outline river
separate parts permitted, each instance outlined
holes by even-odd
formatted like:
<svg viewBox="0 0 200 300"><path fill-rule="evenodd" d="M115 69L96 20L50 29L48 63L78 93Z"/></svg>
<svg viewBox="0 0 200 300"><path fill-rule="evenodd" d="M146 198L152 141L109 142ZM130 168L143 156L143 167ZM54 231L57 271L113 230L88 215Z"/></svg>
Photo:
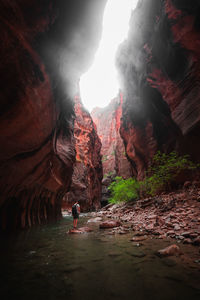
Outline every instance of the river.
<svg viewBox="0 0 200 300"><path fill-rule="evenodd" d="M1 299L27 299L31 300L35 299L61 299L108 300L117 299L124 300L128 299L141 300L165 300L189 299L193 300L200 299L200 268L182 261L178 258L159 258L154 252L169 245L171 241L167 240L151 239L144 241L143 245L138 247L129 241L133 234L123 235L109 235L107 230L99 230L97 225L92 225L94 230L92 233L70 235L66 233L72 225L72 219L69 215L57 223L34 228L16 233L8 237L1 237L0 259L1 263ZM83 215L79 221L79 226L86 224L88 217ZM191 252L194 247L183 246L186 254Z"/></svg>

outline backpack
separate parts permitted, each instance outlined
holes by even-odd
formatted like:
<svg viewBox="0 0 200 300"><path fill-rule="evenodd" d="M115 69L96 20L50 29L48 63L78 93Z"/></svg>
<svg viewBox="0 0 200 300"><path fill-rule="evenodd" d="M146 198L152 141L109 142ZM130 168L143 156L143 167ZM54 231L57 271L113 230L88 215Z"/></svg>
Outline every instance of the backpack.
<svg viewBox="0 0 200 300"><path fill-rule="evenodd" d="M72 215L76 215L77 213L77 207L75 203L72 207Z"/></svg>

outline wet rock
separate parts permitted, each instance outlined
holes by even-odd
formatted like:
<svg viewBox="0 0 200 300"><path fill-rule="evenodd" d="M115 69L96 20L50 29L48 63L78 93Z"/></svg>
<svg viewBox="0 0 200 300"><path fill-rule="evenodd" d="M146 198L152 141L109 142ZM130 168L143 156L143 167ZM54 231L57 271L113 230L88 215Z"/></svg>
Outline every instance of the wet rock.
<svg viewBox="0 0 200 300"><path fill-rule="evenodd" d="M168 231L167 230L167 235L170 236L175 235L175 232L172 230Z"/></svg>
<svg viewBox="0 0 200 300"><path fill-rule="evenodd" d="M156 236L158 236L162 235L162 232L160 231L153 231L152 234Z"/></svg>
<svg viewBox="0 0 200 300"><path fill-rule="evenodd" d="M90 219L86 222L91 223L95 223L103 221L102 220L102 218L101 217L97 217L95 218Z"/></svg>
<svg viewBox="0 0 200 300"><path fill-rule="evenodd" d="M131 241L136 242L138 242L146 240L148 238L146 236L142 236L140 237L133 237L131 240Z"/></svg>
<svg viewBox="0 0 200 300"><path fill-rule="evenodd" d="M192 240L189 238L185 238L183 241L184 244L192 244Z"/></svg>
<svg viewBox="0 0 200 300"><path fill-rule="evenodd" d="M74 228L69 230L68 233L69 234L78 234L92 232L93 230L91 228L87 227L82 227L78 228Z"/></svg>
<svg viewBox="0 0 200 300"><path fill-rule="evenodd" d="M121 222L120 221L112 220L108 220L110 221L105 221L103 222L99 225L100 229L104 229L117 227L121 226Z"/></svg>
<svg viewBox="0 0 200 300"><path fill-rule="evenodd" d="M152 215L148 216L149 221L150 220L158 218L157 217L157 215Z"/></svg>
<svg viewBox="0 0 200 300"><path fill-rule="evenodd" d="M164 234L157 237L160 239L162 239L166 238L166 235Z"/></svg>
<svg viewBox="0 0 200 300"><path fill-rule="evenodd" d="M177 231L181 229L181 227L177 224L174 225L174 230Z"/></svg>
<svg viewBox="0 0 200 300"><path fill-rule="evenodd" d="M174 244L172 245L171 245L163 249L159 250L156 254L161 257L171 256L183 254L182 253L180 249L180 247L175 244Z"/></svg>
<svg viewBox="0 0 200 300"><path fill-rule="evenodd" d="M192 243L193 245L198 246L200 245L200 237L198 237L194 239Z"/></svg>
<svg viewBox="0 0 200 300"><path fill-rule="evenodd" d="M191 232L190 237L194 239L198 237L198 234L196 233L192 233Z"/></svg>
<svg viewBox="0 0 200 300"><path fill-rule="evenodd" d="M192 232L189 231L181 233L182 236L186 238L189 238L191 233Z"/></svg>
<svg viewBox="0 0 200 300"><path fill-rule="evenodd" d="M134 235L135 236L144 236L146 234L142 231L137 231L139 232L135 232Z"/></svg>
<svg viewBox="0 0 200 300"><path fill-rule="evenodd" d="M154 224L152 222L150 225L149 223L146 227L146 230L149 231L155 230L154 229Z"/></svg>

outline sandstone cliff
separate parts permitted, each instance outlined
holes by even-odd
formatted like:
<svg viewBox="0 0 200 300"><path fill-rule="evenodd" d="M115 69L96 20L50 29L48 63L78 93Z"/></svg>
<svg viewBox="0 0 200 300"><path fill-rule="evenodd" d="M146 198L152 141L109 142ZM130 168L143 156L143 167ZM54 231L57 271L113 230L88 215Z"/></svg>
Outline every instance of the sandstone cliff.
<svg viewBox="0 0 200 300"><path fill-rule="evenodd" d="M72 128L69 122L64 122L55 102L51 82L41 58L32 46L35 34L47 29L49 21L44 15L31 20L29 25L23 14L23 7L12 1L1 1L1 38L3 42L1 49L1 107L0 127L1 135L0 171L1 175L0 184L0 219L2 228L10 228L30 226L36 223L40 223L60 217L60 209L62 197L70 184L75 153L71 137ZM72 107L68 101L69 116L72 113Z"/></svg>
<svg viewBox="0 0 200 300"><path fill-rule="evenodd" d="M101 147L101 143L96 131L96 128L90 115L87 111L82 104L79 96L75 96L75 111L74 132L76 155L76 162L74 166L74 170L72 178L72 184L69 192L65 195L63 203L63 208L71 208L73 202L78 200L80 201L81 211L86 211L94 209L100 208L101 192L102 170L101 153L100 155Z"/></svg>
<svg viewBox="0 0 200 300"><path fill-rule="evenodd" d="M103 108L96 108L92 111L91 115L95 123L97 128L97 132L101 140L102 146L101 150L104 178L111 176L122 176L125 178L129 178L131 175L131 168L126 156L124 144L119 132L122 113L122 107L123 97L121 93L117 98L113 99L107 107Z"/></svg>
<svg viewBox="0 0 200 300"><path fill-rule="evenodd" d="M141 0L132 15L128 39L121 46L119 50L117 62L121 77L121 84L124 95L122 124L120 131L126 147L126 152L132 163L133 171L138 178L142 178L145 170L150 162L152 157L157 150L170 151L175 148L181 153L189 153L193 159L199 160L199 152L200 148L199 137L200 133L199 128L199 118L200 114L199 99L200 90L199 87L199 43L200 39L199 20L199 1L187 1L171 0L159 1L155 0L145 1Z"/></svg>
<svg viewBox="0 0 200 300"><path fill-rule="evenodd" d="M0 0L0 29L1 37L0 60L1 79L0 100L1 109L0 124L0 142L1 146L0 159L0 229L15 228L29 226L61 217L61 206L63 195L69 190L75 159L75 150L73 136L73 126L74 106L72 98L75 84L82 73L87 67L94 54L101 29L101 20L105 0L99 1L78 1L48 0L44 1L6 0ZM90 12L96 8L96 16Z"/></svg>

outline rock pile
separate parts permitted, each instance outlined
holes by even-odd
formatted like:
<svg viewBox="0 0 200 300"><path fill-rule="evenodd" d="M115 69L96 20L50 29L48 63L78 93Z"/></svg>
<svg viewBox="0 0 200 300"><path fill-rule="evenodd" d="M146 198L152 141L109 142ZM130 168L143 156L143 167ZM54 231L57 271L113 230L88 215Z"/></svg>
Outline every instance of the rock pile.
<svg viewBox="0 0 200 300"><path fill-rule="evenodd" d="M118 231L127 231L128 228L136 232L135 234L138 238L134 237L135 240L149 234L161 239L163 238L170 237L187 244L200 245L200 188L191 188L187 190L181 190L167 194L162 194L162 195L141 200L135 203L109 205L96 214L99 216L109 218L122 222L123 224Z"/></svg>

